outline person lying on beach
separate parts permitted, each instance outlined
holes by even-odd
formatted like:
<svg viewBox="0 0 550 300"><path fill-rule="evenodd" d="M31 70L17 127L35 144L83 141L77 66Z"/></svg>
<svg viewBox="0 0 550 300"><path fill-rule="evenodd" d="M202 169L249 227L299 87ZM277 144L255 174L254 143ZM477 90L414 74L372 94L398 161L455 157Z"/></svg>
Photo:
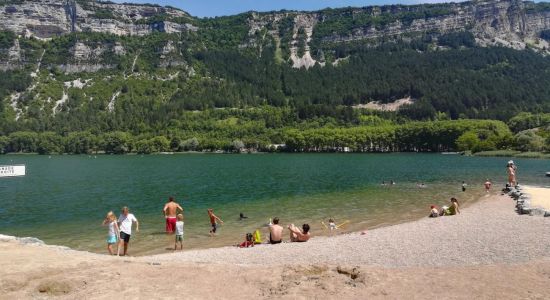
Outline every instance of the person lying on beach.
<svg viewBox="0 0 550 300"><path fill-rule="evenodd" d="M291 242L307 242L310 238L311 236L309 231L311 227L307 224L303 224L302 229L303 230L301 230L293 224L292 224L288 226L288 228L290 232L290 238Z"/></svg>
<svg viewBox="0 0 550 300"><path fill-rule="evenodd" d="M421 183L416 185L418 186L416 187L421 188L426 188L426 185L423 183Z"/></svg>
<svg viewBox="0 0 550 300"><path fill-rule="evenodd" d="M443 206L440 215L442 216L446 216L460 214L459 205L458 201L455 197L451 198L451 203L449 207Z"/></svg>
<svg viewBox="0 0 550 300"><path fill-rule="evenodd" d="M184 229L184 218L183 214L178 214L177 217L177 221L175 225L175 245L174 250L177 250L177 246L178 242L179 242L181 250L183 250Z"/></svg>
<svg viewBox="0 0 550 300"><path fill-rule="evenodd" d="M209 208L207 211L208 213L212 229L210 230L210 234L211 236L215 236L217 229L218 225L218 221L222 224L224 223L220 218L213 213L213 209Z"/></svg>
<svg viewBox="0 0 550 300"><path fill-rule="evenodd" d="M435 205L433 205L429 208L431 209L429 216L429 217L434 218L439 216L439 211Z"/></svg>
<svg viewBox="0 0 550 300"><path fill-rule="evenodd" d="M282 237L283 227L279 225L279 218L275 217L269 226L270 235L269 238L269 243L272 244L278 244L282 242Z"/></svg>
<svg viewBox="0 0 550 300"><path fill-rule="evenodd" d="M183 208L177 203L176 203L174 198L170 196L168 201L165 205L163 209L163 213L165 217L166 223L165 229L168 234L174 233L177 220L176 216L178 212L178 210L182 212L183 212Z"/></svg>
<svg viewBox="0 0 550 300"><path fill-rule="evenodd" d="M113 245L118 243L119 228L117 223L117 219L115 215L112 211L109 211L104 220L103 223L104 226L108 226L107 248L108 251L110 255L114 254L112 247Z"/></svg>
<svg viewBox="0 0 550 300"><path fill-rule="evenodd" d="M242 248L254 247L253 235L251 233L247 233L245 236L245 241L240 244L239 247Z"/></svg>

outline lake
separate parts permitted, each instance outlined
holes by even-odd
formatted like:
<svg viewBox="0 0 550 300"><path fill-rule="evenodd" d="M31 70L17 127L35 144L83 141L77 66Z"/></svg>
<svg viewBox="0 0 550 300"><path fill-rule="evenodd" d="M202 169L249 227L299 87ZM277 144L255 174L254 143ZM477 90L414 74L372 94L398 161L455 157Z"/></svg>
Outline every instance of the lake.
<svg viewBox="0 0 550 300"><path fill-rule="evenodd" d="M328 234L320 222L332 217L339 223L349 220L344 232L377 227L416 219L427 215L430 204L445 205L451 196L457 197L462 204L470 203L484 195L483 183L487 177L494 181L494 192L499 192L506 179L506 158L466 157L456 155L395 153L397 154L261 154L245 155L201 154L130 156L66 156L9 155L0 156L0 164L27 164L27 176L19 178L0 178L0 234L37 237L49 244L65 245L76 249L104 253L106 229L100 225L106 213L111 210L118 214L122 206L127 205L141 222L141 232L133 235L129 253L136 255L165 252L167 247L173 247L173 240L165 235L162 208L170 195L185 208L186 239L183 245L187 248L203 248L238 244L246 233L260 228L266 234L264 226L271 217L278 216L283 225L309 223L315 235ZM543 173L550 170L550 160L516 159L519 183L547 186L550 181ZM216 238L209 238L209 222L206 211L210 206L225 222ZM469 185L466 192L460 191L463 179ZM238 220L240 211L250 218L243 221ZM396 181L394 186L381 186L382 182ZM427 188L416 188L419 182L425 183Z"/></svg>

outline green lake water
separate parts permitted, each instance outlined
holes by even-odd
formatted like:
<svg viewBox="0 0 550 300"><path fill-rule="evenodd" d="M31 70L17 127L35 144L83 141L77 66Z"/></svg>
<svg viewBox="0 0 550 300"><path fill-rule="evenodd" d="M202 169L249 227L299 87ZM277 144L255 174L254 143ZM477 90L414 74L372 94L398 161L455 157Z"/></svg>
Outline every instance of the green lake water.
<svg viewBox="0 0 550 300"><path fill-rule="evenodd" d="M434 154L273 154L239 155L188 154L184 155L122 156L54 156L16 155L0 156L0 164L24 163L27 167L27 176L18 178L0 178L0 234L37 237L49 244L65 245L76 249L104 253L107 229L99 225L109 210L119 213L121 207L127 205L141 222L141 232L133 235L130 247L130 254L165 253L167 247L173 247L173 239L165 235L162 207L171 194L185 209L186 238L184 248L215 247L236 244L242 240L245 233L259 228L267 232L263 226L272 216L278 216L283 224L309 222L315 235L327 234L320 222L334 216L337 223L350 220L344 231L360 230L417 219L426 215L431 204L446 205L451 196L457 197L462 204L470 203L484 195L483 184L485 178L491 178L495 184L493 192L500 190L506 179L506 158L489 158ZM516 159L520 184L549 185L550 179L543 175L550 170L550 160ZM216 238L208 237L209 223L206 211L211 206L225 222ZM463 179L469 187L464 194L460 189ZM396 181L394 186L382 186L381 181ZM249 216L247 220L239 221L239 212ZM420 189L415 186L422 181L428 187Z"/></svg>

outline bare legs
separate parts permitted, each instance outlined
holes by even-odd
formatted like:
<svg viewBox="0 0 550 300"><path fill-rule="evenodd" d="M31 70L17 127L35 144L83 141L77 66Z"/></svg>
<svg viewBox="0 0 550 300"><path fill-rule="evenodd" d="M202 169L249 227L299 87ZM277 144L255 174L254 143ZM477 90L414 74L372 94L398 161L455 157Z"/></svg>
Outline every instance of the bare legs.
<svg viewBox="0 0 550 300"><path fill-rule="evenodd" d="M123 243L123 252L122 256L124 256L128 253L127 252L128 243L121 239L119 242L117 249L117 255L120 255L120 249Z"/></svg>

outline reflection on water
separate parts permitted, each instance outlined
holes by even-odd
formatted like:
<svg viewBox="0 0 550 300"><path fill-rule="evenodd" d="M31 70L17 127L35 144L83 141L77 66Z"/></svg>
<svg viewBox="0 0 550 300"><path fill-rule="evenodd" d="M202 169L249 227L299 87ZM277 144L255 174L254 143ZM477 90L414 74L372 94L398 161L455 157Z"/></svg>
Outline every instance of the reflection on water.
<svg viewBox="0 0 550 300"><path fill-rule="evenodd" d="M183 155L161 156L99 156L95 159L84 156L54 156L50 159L40 156L0 156L0 164L8 162L8 158L16 163L27 163L28 176L0 181L0 218L0 233L22 236L35 236L51 244L60 244L83 250L104 252L106 228L100 226L103 216L110 210L119 211L120 207L128 205L139 220L141 232L133 235L130 249L132 254L158 253L173 245L173 236L165 236L162 209L168 196L173 195L185 209L186 233L184 247L190 248L235 245L243 239L245 233L261 229L265 238L267 231L265 225L273 216L279 216L283 225L309 223L315 235L328 233L320 222L332 217L339 223L349 220L343 231L353 231L416 219L426 215L431 204L446 205L450 197L455 196L464 204L476 199L484 193L482 184L487 177L493 179L496 189L504 183L506 158L485 158L432 154L300 154L295 155L275 154L271 155ZM521 183L548 184L549 179L544 177L546 160L516 160ZM210 206L225 222L216 238L209 238L209 222L206 211ZM468 183L467 192L460 191L462 179ZM382 181L395 181L396 185L381 186ZM250 218L239 221L240 211ZM422 181L428 187L421 189L416 186Z"/></svg>

